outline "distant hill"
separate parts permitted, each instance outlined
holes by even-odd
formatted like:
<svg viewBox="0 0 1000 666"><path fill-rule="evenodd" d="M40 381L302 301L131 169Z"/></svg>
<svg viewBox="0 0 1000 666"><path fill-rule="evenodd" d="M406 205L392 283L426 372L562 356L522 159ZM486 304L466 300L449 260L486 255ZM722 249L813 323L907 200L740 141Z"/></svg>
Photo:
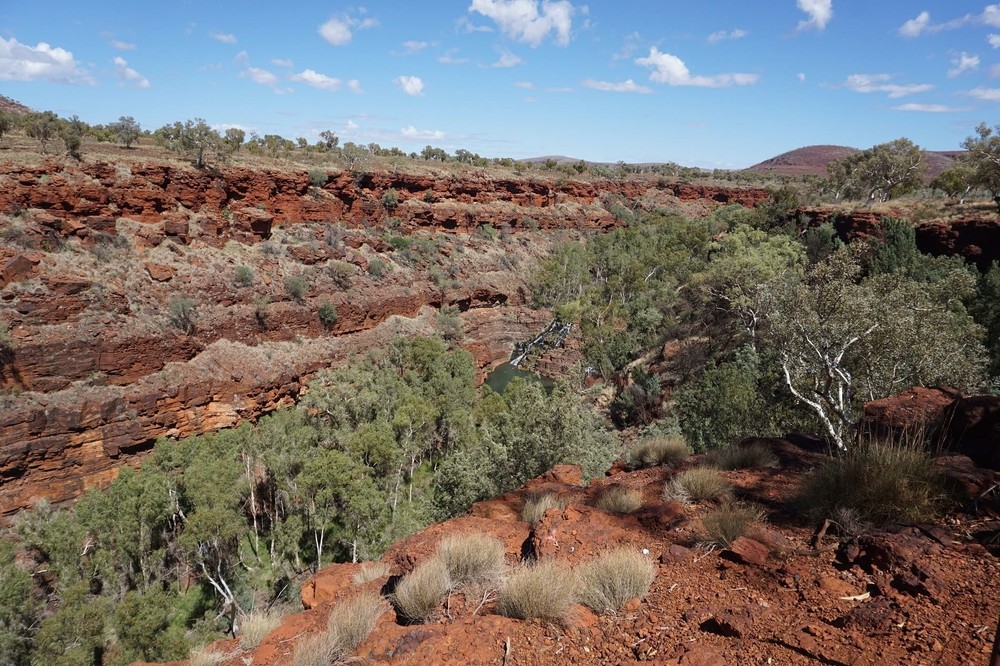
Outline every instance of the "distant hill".
<svg viewBox="0 0 1000 666"><path fill-rule="evenodd" d="M576 164L582 161L586 163L591 163L591 162L577 158L559 155L551 155L545 156L527 158L523 161L535 164L541 164L551 160L555 161L558 164Z"/></svg>
<svg viewBox="0 0 1000 666"><path fill-rule="evenodd" d="M830 162L841 160L854 153L859 152L856 148L832 145L814 145L800 148L780 154L748 168L747 170L759 173L783 175L792 177L823 176L827 174L827 166ZM930 180L952 165L965 151L924 151L923 153L927 166L925 177Z"/></svg>
<svg viewBox="0 0 1000 666"><path fill-rule="evenodd" d="M11 113L22 114L31 113L32 111L30 108L14 100L0 94L0 111L11 112Z"/></svg>

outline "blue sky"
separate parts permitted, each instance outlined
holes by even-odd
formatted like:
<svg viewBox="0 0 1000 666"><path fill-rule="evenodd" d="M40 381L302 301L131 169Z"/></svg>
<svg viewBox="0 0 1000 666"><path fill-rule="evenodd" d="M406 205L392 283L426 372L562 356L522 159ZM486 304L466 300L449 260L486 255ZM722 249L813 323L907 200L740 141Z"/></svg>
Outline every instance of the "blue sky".
<svg viewBox="0 0 1000 666"><path fill-rule="evenodd" d="M657 0L484 0L344 3L303 0L292 3L217 0L46 1L4 0L0 5L0 92L31 107L102 124L129 114L149 129L199 116L218 128L230 127L314 141L322 130L334 130L343 140L418 150L429 143L452 152L460 147L487 156L525 157L558 154L600 161L670 161L709 168L742 168L797 146L838 143L862 148L904 136L931 150L955 150L980 121L996 125L1000 99L1000 5L966 1L840 0Z"/></svg>

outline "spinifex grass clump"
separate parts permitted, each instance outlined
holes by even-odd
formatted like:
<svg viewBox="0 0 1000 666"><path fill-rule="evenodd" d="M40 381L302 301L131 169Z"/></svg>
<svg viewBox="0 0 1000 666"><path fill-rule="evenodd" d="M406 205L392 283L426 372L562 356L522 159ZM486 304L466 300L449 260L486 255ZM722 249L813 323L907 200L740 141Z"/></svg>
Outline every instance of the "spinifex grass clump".
<svg viewBox="0 0 1000 666"><path fill-rule="evenodd" d="M320 634L302 639L296 644L292 660L292 666L328 666L333 662L345 661L360 643L372 632L378 619L389 607L385 599L373 592L361 594L334 607L328 617L326 631Z"/></svg>
<svg viewBox="0 0 1000 666"><path fill-rule="evenodd" d="M409 621L417 623L426 621L439 607L442 599L452 586L445 563L440 557L433 557L418 565L415 569L400 580L396 587L393 598L400 615Z"/></svg>
<svg viewBox="0 0 1000 666"><path fill-rule="evenodd" d="M629 448L626 458L629 466L633 468L648 467L663 465L675 465L685 460L690 456L691 452L685 439L680 436L651 436L638 441Z"/></svg>
<svg viewBox="0 0 1000 666"><path fill-rule="evenodd" d="M505 546L499 539L478 533L448 536L438 546L437 555L444 564L453 587L473 585L490 585L501 578L505 569Z"/></svg>
<svg viewBox="0 0 1000 666"><path fill-rule="evenodd" d="M521 512L521 520L532 525L536 524L548 509L558 508L563 510L567 505L567 499L559 497L553 493L546 493L542 494L529 496L526 500Z"/></svg>
<svg viewBox="0 0 1000 666"><path fill-rule="evenodd" d="M733 502L726 502L718 507L707 512L702 518L705 530L706 542L726 547L738 538L746 535L765 520L765 513L760 509L752 505Z"/></svg>
<svg viewBox="0 0 1000 666"><path fill-rule="evenodd" d="M570 609L576 598L575 578L570 570L565 565L552 561L547 561L528 566L523 566L509 576L499 594L496 603L497 612L501 615L519 619L539 618L558 623L564 623L568 618Z"/></svg>
<svg viewBox="0 0 1000 666"><path fill-rule="evenodd" d="M740 445L711 450L706 457L706 462L721 469L727 470L750 469L760 467L775 467L778 463L778 458L767 446L758 442L754 442L744 446Z"/></svg>
<svg viewBox="0 0 1000 666"><path fill-rule="evenodd" d="M601 510L613 513L632 513L642 506L642 492L638 489L625 486L615 485L603 490L597 497L595 501L595 506Z"/></svg>
<svg viewBox="0 0 1000 666"><path fill-rule="evenodd" d="M242 619L240 631L240 644L242 649L249 650L255 649L267 635L280 624L281 614L274 612L253 611Z"/></svg>
<svg viewBox="0 0 1000 666"><path fill-rule="evenodd" d="M727 479L721 475L717 469L706 467L699 467L687 470L675 476L665 484L663 495L666 500L677 500L687 503L709 500L723 500L732 496L732 488Z"/></svg>
<svg viewBox="0 0 1000 666"><path fill-rule="evenodd" d="M578 570L579 600L597 613L616 612L631 599L645 597L656 575L657 567L649 557L632 548L621 548L608 551L585 563Z"/></svg>
<svg viewBox="0 0 1000 666"><path fill-rule="evenodd" d="M944 495L941 475L921 441L914 439L896 442L868 439L860 442L844 454L824 462L805 478L799 498L803 510L811 519L822 520L846 511L861 521L876 525L898 522L914 522L930 520L940 510Z"/></svg>

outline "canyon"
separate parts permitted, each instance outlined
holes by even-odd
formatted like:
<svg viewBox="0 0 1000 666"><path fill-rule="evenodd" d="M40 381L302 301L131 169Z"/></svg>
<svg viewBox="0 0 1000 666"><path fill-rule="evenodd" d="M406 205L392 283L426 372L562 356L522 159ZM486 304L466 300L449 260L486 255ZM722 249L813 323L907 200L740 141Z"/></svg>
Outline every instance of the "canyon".
<svg viewBox="0 0 1000 666"><path fill-rule="evenodd" d="M515 342L531 338L548 323L551 314L530 308L526 288L531 269L556 243L622 225L612 203L634 208L704 212L724 204L754 205L767 198L768 190L665 182L655 179L589 180L501 177L481 169L462 173L324 173L325 183L312 172L237 168L196 170L167 164L137 162L49 163L0 166L0 211L4 211L0 249L0 318L8 325L11 344L0 356L0 516L4 520L41 500L61 504L113 479L121 465L136 464L158 438L179 438L227 428L293 402L317 371L406 335L434 334L444 316L459 322L460 345L473 353L482 373L508 359ZM335 308L335 322L325 324L316 313L324 304Z"/></svg>

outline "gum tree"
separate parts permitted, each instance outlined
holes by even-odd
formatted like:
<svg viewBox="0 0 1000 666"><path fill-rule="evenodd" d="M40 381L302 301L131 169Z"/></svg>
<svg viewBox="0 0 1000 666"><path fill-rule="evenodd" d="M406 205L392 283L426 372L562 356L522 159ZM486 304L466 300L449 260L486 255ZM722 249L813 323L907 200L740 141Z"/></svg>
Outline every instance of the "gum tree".
<svg viewBox="0 0 1000 666"><path fill-rule="evenodd" d="M966 312L962 302L975 288L975 277L964 269L952 269L925 283L909 278L902 272L863 277L859 262L844 248L810 269L803 280L783 278L764 285L769 344L778 353L785 382L795 398L817 415L835 448L845 452L860 423L863 403L887 397L914 385L948 385L963 389L974 388L982 377L984 362L981 329Z"/></svg>

